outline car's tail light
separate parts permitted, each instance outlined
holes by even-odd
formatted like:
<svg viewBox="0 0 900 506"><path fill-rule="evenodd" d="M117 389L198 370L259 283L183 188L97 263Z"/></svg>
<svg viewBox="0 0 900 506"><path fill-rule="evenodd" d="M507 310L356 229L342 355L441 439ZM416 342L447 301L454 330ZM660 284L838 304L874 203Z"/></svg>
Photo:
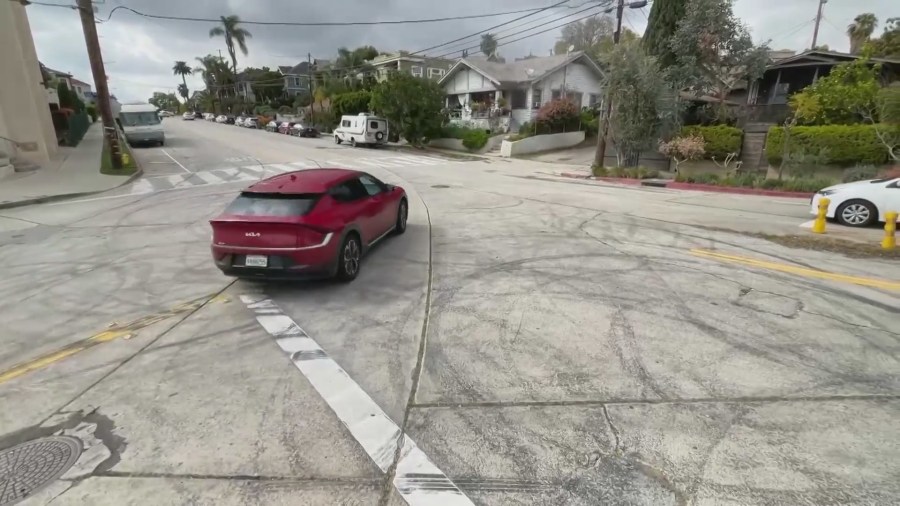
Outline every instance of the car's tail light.
<svg viewBox="0 0 900 506"><path fill-rule="evenodd" d="M297 247L306 247L319 245L323 243L327 234L313 229L305 228L299 228L297 232Z"/></svg>

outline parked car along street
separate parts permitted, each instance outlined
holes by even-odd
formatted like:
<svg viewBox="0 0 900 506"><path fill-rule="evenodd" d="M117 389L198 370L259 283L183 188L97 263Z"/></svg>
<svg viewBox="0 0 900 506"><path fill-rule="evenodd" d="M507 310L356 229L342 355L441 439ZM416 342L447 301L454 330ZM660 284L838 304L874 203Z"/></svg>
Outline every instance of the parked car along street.
<svg viewBox="0 0 900 506"><path fill-rule="evenodd" d="M811 200L811 214L816 215L820 199L827 197L830 201L826 217L835 219L842 224L853 227L863 227L871 225L876 222L884 222L886 212L891 211L900 212L900 178L886 178L839 184L825 188L817 192Z"/></svg>
<svg viewBox="0 0 900 506"><path fill-rule="evenodd" d="M183 120L189 120L191 121L195 119L195 117L194 113L190 112L184 112L182 116Z"/></svg>
<svg viewBox="0 0 900 506"><path fill-rule="evenodd" d="M319 131L312 127L305 126L299 123L295 123L291 128L291 134L300 137L310 137L314 138L319 136Z"/></svg>

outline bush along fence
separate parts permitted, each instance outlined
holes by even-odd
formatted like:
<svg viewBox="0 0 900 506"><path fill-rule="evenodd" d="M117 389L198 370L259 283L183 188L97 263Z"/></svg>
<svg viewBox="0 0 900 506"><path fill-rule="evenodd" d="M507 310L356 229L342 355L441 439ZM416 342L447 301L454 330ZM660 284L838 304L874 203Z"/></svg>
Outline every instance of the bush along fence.
<svg viewBox="0 0 900 506"><path fill-rule="evenodd" d="M822 163L844 167L863 164L880 165L889 163L889 156L886 148L878 137L878 129L899 128L895 127L864 125L850 125L797 126L790 129L789 151L793 153L812 153L823 157ZM770 165L777 166L782 163L784 148L784 127L771 127L768 133L766 143L766 156ZM900 131L892 133L898 136Z"/></svg>
<svg viewBox="0 0 900 506"><path fill-rule="evenodd" d="M701 137L704 141L704 152L703 159L710 159L723 160L731 154L736 156L740 154L743 136L743 131L735 127L724 125L715 125L713 126L686 126L682 128L679 137Z"/></svg>
<svg viewBox="0 0 900 506"><path fill-rule="evenodd" d="M80 142L91 123L91 121L86 112L78 112L68 116L67 121L65 139L66 146L75 146Z"/></svg>

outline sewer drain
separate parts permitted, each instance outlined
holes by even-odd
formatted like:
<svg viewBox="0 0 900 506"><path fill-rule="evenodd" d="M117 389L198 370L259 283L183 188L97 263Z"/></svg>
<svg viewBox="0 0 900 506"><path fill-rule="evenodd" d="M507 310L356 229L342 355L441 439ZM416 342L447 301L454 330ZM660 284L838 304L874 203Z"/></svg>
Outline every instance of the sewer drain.
<svg viewBox="0 0 900 506"><path fill-rule="evenodd" d="M64 436L52 436L26 442L0 452L0 506L10 506L21 501L55 481L74 465L83 450L80 439Z"/></svg>

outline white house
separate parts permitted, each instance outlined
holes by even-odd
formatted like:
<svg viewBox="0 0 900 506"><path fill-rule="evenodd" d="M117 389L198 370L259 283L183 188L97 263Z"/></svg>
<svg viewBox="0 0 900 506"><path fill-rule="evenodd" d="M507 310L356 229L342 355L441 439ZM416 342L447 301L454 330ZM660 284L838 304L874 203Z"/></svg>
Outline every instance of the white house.
<svg viewBox="0 0 900 506"><path fill-rule="evenodd" d="M603 71L592 59L580 50L568 54L528 58L509 63L492 62L484 58L467 57L459 60L439 82L447 96L446 106L451 110L451 122L482 128L504 131L508 130L517 131L522 124L531 120L536 111L545 103L565 95L581 107L592 107L602 100Z"/></svg>

